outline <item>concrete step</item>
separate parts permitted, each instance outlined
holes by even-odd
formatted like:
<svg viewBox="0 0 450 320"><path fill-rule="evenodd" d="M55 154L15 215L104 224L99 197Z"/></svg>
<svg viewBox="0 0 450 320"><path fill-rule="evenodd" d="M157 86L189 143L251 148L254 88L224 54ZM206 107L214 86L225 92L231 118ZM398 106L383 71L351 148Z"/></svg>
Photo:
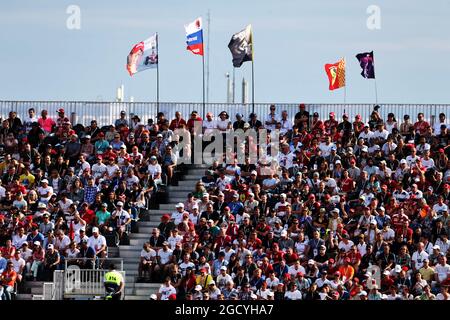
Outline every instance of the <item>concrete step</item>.
<svg viewBox="0 0 450 320"><path fill-rule="evenodd" d="M189 171L189 174L188 174L183 177L183 181L196 181L201 180L204 175L205 177L204 170L202 174L198 174L198 175L193 172Z"/></svg>
<svg viewBox="0 0 450 320"><path fill-rule="evenodd" d="M43 286L39 287L32 287L31 290L31 294L38 295L42 295L43 293Z"/></svg>
<svg viewBox="0 0 450 320"><path fill-rule="evenodd" d="M131 239L129 240L134 239L144 239L148 240L150 238L150 234L142 233L133 233L135 234L130 234L129 238Z"/></svg>
<svg viewBox="0 0 450 320"><path fill-rule="evenodd" d="M180 186L187 187L194 187L195 185L195 181L191 180L181 180L183 181L179 181L178 185ZM200 177L197 179L199 180L202 178Z"/></svg>
<svg viewBox="0 0 450 320"><path fill-rule="evenodd" d="M25 287L23 288L42 288L44 283L44 281L25 281L23 286Z"/></svg>
<svg viewBox="0 0 450 320"><path fill-rule="evenodd" d="M33 296L33 294L26 294L20 293L16 295L16 299L19 300L32 300Z"/></svg>
<svg viewBox="0 0 450 320"><path fill-rule="evenodd" d="M169 194L169 199L171 199L173 197L186 198L187 200L187 196L188 192L182 191L171 191Z"/></svg>
<svg viewBox="0 0 450 320"><path fill-rule="evenodd" d="M143 228L148 227L155 227L156 224L156 228L159 224L160 223L160 219L158 220L159 222L157 223L154 221L139 221L138 226L140 227L138 228L145 227ZM159 218L159 216L155 215L155 218Z"/></svg>
<svg viewBox="0 0 450 320"><path fill-rule="evenodd" d="M187 200L187 193L185 197L173 197L169 195L169 202L173 203L175 204L180 202L185 203L183 202Z"/></svg>
<svg viewBox="0 0 450 320"><path fill-rule="evenodd" d="M185 191L186 193L193 192L195 188L195 183L193 183L192 186L173 186L168 189L169 194L173 191Z"/></svg>
<svg viewBox="0 0 450 320"><path fill-rule="evenodd" d="M184 177L189 176L196 176L200 179L205 175L206 167L205 169L199 168L195 168L197 169L189 169L188 172L188 174Z"/></svg>
<svg viewBox="0 0 450 320"><path fill-rule="evenodd" d="M147 227L139 227L139 233L150 234L151 234L152 230L155 227L150 227L151 226Z"/></svg>
<svg viewBox="0 0 450 320"><path fill-rule="evenodd" d="M135 259L135 261L139 261L140 254L141 248L137 248L136 250L130 250L121 252L121 258L125 259L130 258Z"/></svg>
<svg viewBox="0 0 450 320"><path fill-rule="evenodd" d="M141 295L143 296L135 295L127 295L126 297L125 295L125 300L148 300L150 299L150 295Z"/></svg>
<svg viewBox="0 0 450 320"><path fill-rule="evenodd" d="M148 241L148 239L143 238L141 239L130 239L130 245L135 246L139 246L141 248L146 241Z"/></svg>

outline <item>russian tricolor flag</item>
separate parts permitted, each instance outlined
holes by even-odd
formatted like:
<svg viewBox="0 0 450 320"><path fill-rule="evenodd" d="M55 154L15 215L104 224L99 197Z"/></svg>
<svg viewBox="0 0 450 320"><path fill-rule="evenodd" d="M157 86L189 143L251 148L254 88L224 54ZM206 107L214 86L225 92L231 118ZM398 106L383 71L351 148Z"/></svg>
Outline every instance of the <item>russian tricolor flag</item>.
<svg viewBox="0 0 450 320"><path fill-rule="evenodd" d="M202 21L201 17L199 17L193 22L185 26L186 33L187 39L186 44L187 42L187 50L188 50L195 54L202 55L203 57L203 38L202 25Z"/></svg>

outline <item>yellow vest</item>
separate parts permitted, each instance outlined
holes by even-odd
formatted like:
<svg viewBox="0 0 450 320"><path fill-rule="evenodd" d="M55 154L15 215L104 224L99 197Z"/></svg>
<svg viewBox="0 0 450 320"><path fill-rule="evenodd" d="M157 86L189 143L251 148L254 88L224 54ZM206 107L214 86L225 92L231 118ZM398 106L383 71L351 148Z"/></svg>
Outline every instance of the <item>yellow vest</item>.
<svg viewBox="0 0 450 320"><path fill-rule="evenodd" d="M110 271L105 274L104 279L105 283L112 283L118 285L122 282L122 276L119 272L115 271Z"/></svg>

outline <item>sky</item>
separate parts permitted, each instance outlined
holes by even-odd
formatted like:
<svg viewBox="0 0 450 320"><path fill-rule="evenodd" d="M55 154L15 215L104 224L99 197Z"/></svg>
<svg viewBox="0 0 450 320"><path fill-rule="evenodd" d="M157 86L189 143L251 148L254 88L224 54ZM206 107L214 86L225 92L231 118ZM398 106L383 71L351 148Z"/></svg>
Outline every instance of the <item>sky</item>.
<svg viewBox="0 0 450 320"><path fill-rule="evenodd" d="M232 34L242 30L248 23L253 25L254 48L255 103L343 103L344 89L329 91L323 64L336 62L343 56L347 61L345 94L347 103L375 103L375 81L363 79L355 54L374 50L376 81L379 103L449 103L450 69L450 18L450 0L421 1L417 0L323 0L307 1L229 0L225 1L199 0L130 0L126 1L86 0L22 0L0 2L0 81L0 100L59 100L114 101L118 85L125 85L125 100L156 101L156 70L147 70L130 77L125 69L126 57L133 45L158 32L159 40L160 102L202 102L202 58L186 50L184 25L202 16L205 27L205 42L208 34L206 21L208 9L210 13L210 71L209 102L226 102L227 85L225 74L233 71L230 52L227 46ZM247 62L236 70L236 101L241 101L241 79L251 80L251 63ZM66 23L70 15L66 11L71 4L80 7L80 30L67 29ZM380 29L369 29L366 22L371 15L366 9L375 4L380 10Z"/></svg>

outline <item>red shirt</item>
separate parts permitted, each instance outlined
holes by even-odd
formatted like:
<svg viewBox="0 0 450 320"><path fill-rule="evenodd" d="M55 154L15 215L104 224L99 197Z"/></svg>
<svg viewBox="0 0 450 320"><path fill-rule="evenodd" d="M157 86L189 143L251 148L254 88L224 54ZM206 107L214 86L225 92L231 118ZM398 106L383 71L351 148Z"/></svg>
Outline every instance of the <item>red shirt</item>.
<svg viewBox="0 0 450 320"><path fill-rule="evenodd" d="M419 131L420 134L422 134L426 133L428 127L430 126L428 122L424 121L417 121L414 125L414 129L415 131Z"/></svg>
<svg viewBox="0 0 450 320"><path fill-rule="evenodd" d="M342 191L347 193L348 192L352 191L353 189L353 180L351 178L347 178L347 179L342 181Z"/></svg>
<svg viewBox="0 0 450 320"><path fill-rule="evenodd" d="M82 219L86 221L87 224L91 224L95 216L95 214L93 210L87 209L86 210L84 214L83 213Z"/></svg>
<svg viewBox="0 0 450 320"><path fill-rule="evenodd" d="M202 118L199 116L198 115L196 119L194 119L190 118L187 122L187 127L190 132L192 128L194 128L195 121L199 121L200 123L200 128L202 123Z"/></svg>
<svg viewBox="0 0 450 320"><path fill-rule="evenodd" d="M169 126L169 129L173 131L178 128L181 128L181 125L187 125L186 121L182 118L179 120L177 120L176 118L172 120Z"/></svg>
<svg viewBox="0 0 450 320"><path fill-rule="evenodd" d="M13 268L10 272L7 270L6 270L2 273L2 277L5 278L11 278L11 280L7 281L5 280L7 279L3 279L2 284L2 285L7 286L9 286L13 287L15 283L17 276L17 275Z"/></svg>

